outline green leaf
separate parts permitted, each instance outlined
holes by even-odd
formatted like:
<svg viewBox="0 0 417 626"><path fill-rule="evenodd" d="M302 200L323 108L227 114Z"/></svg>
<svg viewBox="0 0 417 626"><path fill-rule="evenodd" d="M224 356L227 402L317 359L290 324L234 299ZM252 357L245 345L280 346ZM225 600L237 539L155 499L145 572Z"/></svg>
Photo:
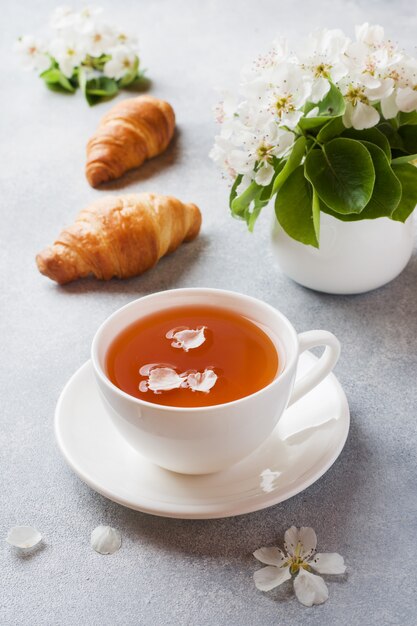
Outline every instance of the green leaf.
<svg viewBox="0 0 417 626"><path fill-rule="evenodd" d="M286 233L291 237L301 243L318 247L317 224L317 204L313 202L313 188L304 175L304 167L300 164L290 175L284 183L278 193L275 202L275 210L278 221ZM313 213L313 204L315 205Z"/></svg>
<svg viewBox="0 0 417 626"><path fill-rule="evenodd" d="M316 107L318 107L317 115L314 117L304 117L298 122L301 129L306 130L319 127L325 124L329 119L329 117L336 117L344 114L346 106L344 98L340 91L335 85L331 84L330 89L322 101L316 104L312 103L308 103L305 108L305 113L307 114Z"/></svg>
<svg viewBox="0 0 417 626"><path fill-rule="evenodd" d="M274 195L280 188L294 170L301 162L305 154L306 142L306 138L301 135L294 143L291 152L282 169L275 178L271 195Z"/></svg>
<svg viewBox="0 0 417 626"><path fill-rule="evenodd" d="M394 211L400 202L402 190L400 182L392 170L383 150L373 143L367 142L363 142L371 155L375 171L375 183L371 199L361 214L364 219L372 219L383 216L390 216Z"/></svg>
<svg viewBox="0 0 417 626"><path fill-rule="evenodd" d="M229 207L232 208L232 204L233 200L237 197L237 189L240 184L242 180L243 176L242 174L239 174L236 178L232 186L229 198Z"/></svg>
<svg viewBox="0 0 417 626"><path fill-rule="evenodd" d="M324 143L340 135L345 129L342 116L333 119L328 122L325 126L321 128L317 136L317 140Z"/></svg>
<svg viewBox="0 0 417 626"><path fill-rule="evenodd" d="M229 200L229 204L233 216L237 218L245 220L250 231L252 232L256 221L261 211L269 202L271 198L273 189L274 179L266 186L259 185L254 181L248 186L242 194L237 195L237 188L242 179L242 175L238 175L232 187ZM275 167L275 176L280 172L285 164L281 161L276 160Z"/></svg>
<svg viewBox="0 0 417 626"><path fill-rule="evenodd" d="M81 89L84 94L86 93L87 81L87 76L85 71L83 67L80 66L78 70L78 83Z"/></svg>
<svg viewBox="0 0 417 626"><path fill-rule="evenodd" d="M392 169L402 185L402 195L399 203L391 218L398 221L403 222L411 215L417 203L417 168L410 164L393 164Z"/></svg>
<svg viewBox="0 0 417 626"><path fill-rule="evenodd" d="M232 214L236 217L246 220L246 215L249 209L250 204L254 199L256 195L259 191L259 187L255 181L252 181L248 187L239 195L236 195L232 201L230 206Z"/></svg>
<svg viewBox="0 0 417 626"><path fill-rule="evenodd" d="M342 215L341 219L345 221L354 221L366 219L375 219L381 217L390 217L400 202L402 190L400 182L392 170L383 150L374 144L369 142L362 142L369 151L371 155L375 171L375 182L373 192L370 200L363 210L358 214ZM324 206L323 211L333 215L335 213Z"/></svg>
<svg viewBox="0 0 417 626"><path fill-rule="evenodd" d="M400 126L405 125L416 125L417 123L417 111L413 111L408 113L402 112L400 112L397 117L398 117L398 121Z"/></svg>
<svg viewBox="0 0 417 626"><path fill-rule="evenodd" d="M313 224L317 242L319 242L320 238L320 200L318 195L315 189L313 187L312 210Z"/></svg>
<svg viewBox="0 0 417 626"><path fill-rule="evenodd" d="M100 70L98 71L103 71L105 63L111 59L111 55L102 54L100 57L90 57L91 66L95 69Z"/></svg>
<svg viewBox="0 0 417 626"><path fill-rule="evenodd" d="M392 164L410 163L417 160L417 153L398 157L392 159Z"/></svg>
<svg viewBox="0 0 417 626"><path fill-rule="evenodd" d="M92 106L104 100L110 99L118 93L119 89L116 81L112 79L103 76L90 79L87 78L88 74L80 67L78 76L78 80L81 88L89 105Z"/></svg>
<svg viewBox="0 0 417 626"><path fill-rule="evenodd" d="M232 215L235 217L244 220L247 224L250 231L253 230L256 220L262 209L269 201L272 188L272 182L267 188L259 185L253 180L250 185L246 188L244 192L238 196L236 194L236 187L233 193L234 197L230 204Z"/></svg>
<svg viewBox="0 0 417 626"><path fill-rule="evenodd" d="M72 93L75 92L75 88L68 78L56 67L52 67L41 74L40 77L44 80L48 87L59 86L63 89Z"/></svg>
<svg viewBox="0 0 417 626"><path fill-rule="evenodd" d="M367 148L359 142L348 138L336 138L325 144L321 149L314 149L307 156L305 162L306 175L325 204L335 211L344 214L361 212L369 201L371 197L375 181L375 172L371 156Z"/></svg>
<svg viewBox="0 0 417 626"><path fill-rule="evenodd" d="M112 97L118 93L119 89L117 82L113 79L103 76L91 79L87 81L86 90L87 94L106 97Z"/></svg>
<svg viewBox="0 0 417 626"><path fill-rule="evenodd" d="M384 122L377 125L377 129L385 135L392 149L398 149L403 150L403 142L401 137L398 133L389 122Z"/></svg>
<svg viewBox="0 0 417 626"><path fill-rule="evenodd" d="M391 151L389 142L386 136L380 131L375 127L367 129L361 130L356 130L352 128L346 129L341 136L353 139L363 142L369 142L376 145L383 150L389 162L391 161Z"/></svg>
<svg viewBox="0 0 417 626"><path fill-rule="evenodd" d="M409 154L413 154L417 152L417 125L404 125L399 128L398 133L402 139L403 143L403 149Z"/></svg>

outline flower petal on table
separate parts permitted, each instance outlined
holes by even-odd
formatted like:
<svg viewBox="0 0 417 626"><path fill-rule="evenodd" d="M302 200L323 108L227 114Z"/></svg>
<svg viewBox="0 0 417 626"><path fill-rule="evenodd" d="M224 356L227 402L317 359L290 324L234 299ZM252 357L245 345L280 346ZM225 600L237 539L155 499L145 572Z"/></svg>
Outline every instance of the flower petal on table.
<svg viewBox="0 0 417 626"><path fill-rule="evenodd" d="M302 547L300 555L301 558L307 558L314 554L317 544L317 537L315 532L313 528L309 527L301 527L298 534L299 542L301 543Z"/></svg>
<svg viewBox="0 0 417 626"><path fill-rule="evenodd" d="M8 534L6 540L9 544L20 549L28 549L32 548L38 544L42 539L42 535L35 528L27 526L18 526L10 529Z"/></svg>
<svg viewBox="0 0 417 626"><path fill-rule="evenodd" d="M91 532L91 547L97 552L104 555L112 554L120 549L122 541L119 531L109 526L98 526Z"/></svg>
<svg viewBox="0 0 417 626"><path fill-rule="evenodd" d="M284 537L284 546L287 552L291 555L293 555L299 540L298 537L298 530L295 526L291 526L290 528L286 530Z"/></svg>
<svg viewBox="0 0 417 626"><path fill-rule="evenodd" d="M254 573L254 581L257 588L262 591L268 591L280 585L287 580L291 578L291 575L288 568L278 568L274 566L268 566L259 570Z"/></svg>
<svg viewBox="0 0 417 626"><path fill-rule="evenodd" d="M313 574L302 568L294 581L294 591L299 601L304 605L309 607L316 604L322 604L327 600L329 595L327 586L321 577Z"/></svg>
<svg viewBox="0 0 417 626"><path fill-rule="evenodd" d="M283 553L279 548L275 547L263 547L258 549L253 553L254 557L264 564L268 565L272 565L277 567L281 567L285 562L285 557Z"/></svg>
<svg viewBox="0 0 417 626"><path fill-rule="evenodd" d="M331 574L336 575L345 573L346 568L343 557L337 553L317 553L314 557L308 564L318 572L322 574Z"/></svg>
<svg viewBox="0 0 417 626"><path fill-rule="evenodd" d="M299 556L302 558L308 557L313 554L317 544L317 538L314 529L310 527L302 527L298 530L294 525L285 532L284 539L286 551L293 556L299 542L301 545L301 550Z"/></svg>

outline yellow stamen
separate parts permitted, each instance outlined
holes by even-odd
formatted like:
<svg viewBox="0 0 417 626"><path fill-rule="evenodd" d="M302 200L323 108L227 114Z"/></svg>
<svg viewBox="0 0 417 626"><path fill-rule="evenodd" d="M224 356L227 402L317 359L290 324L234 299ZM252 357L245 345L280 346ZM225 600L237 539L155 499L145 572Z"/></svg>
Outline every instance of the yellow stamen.
<svg viewBox="0 0 417 626"><path fill-rule="evenodd" d="M314 74L315 78L319 78L322 77L328 79L330 78L330 71L332 67L330 64L322 63L321 63L314 68Z"/></svg>
<svg viewBox="0 0 417 626"><path fill-rule="evenodd" d="M351 85L348 90L346 96L349 101L355 106L356 104L360 102L365 104L369 104L369 99L365 96L363 88L359 87L355 87Z"/></svg>

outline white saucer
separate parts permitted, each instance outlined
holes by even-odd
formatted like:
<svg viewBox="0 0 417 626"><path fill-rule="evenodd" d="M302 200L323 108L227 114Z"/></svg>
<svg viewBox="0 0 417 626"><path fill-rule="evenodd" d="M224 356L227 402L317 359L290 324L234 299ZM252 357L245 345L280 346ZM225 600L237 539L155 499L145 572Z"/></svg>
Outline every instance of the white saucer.
<svg viewBox="0 0 417 626"><path fill-rule="evenodd" d="M274 505L293 496L308 487L324 474L338 457L345 443L349 428L349 408L344 391L334 375L330 375L317 387L285 412L270 438L250 456L226 471L205 476L187 476L170 472L152 464L135 451L119 434L107 414L95 383L91 362L87 361L71 378L62 392L57 405L55 417L55 432L59 447L66 461L79 477L92 488L106 497L129 508L165 517L199 519L218 518L248 513ZM300 359L298 371L300 375L311 367L317 359L312 353L305 352Z"/></svg>

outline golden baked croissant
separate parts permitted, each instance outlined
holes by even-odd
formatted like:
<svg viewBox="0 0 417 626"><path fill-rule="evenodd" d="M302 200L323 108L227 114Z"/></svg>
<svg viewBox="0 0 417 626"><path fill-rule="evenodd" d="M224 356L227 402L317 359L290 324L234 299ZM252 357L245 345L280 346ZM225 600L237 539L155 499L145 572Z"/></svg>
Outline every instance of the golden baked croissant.
<svg viewBox="0 0 417 626"><path fill-rule="evenodd" d="M175 126L175 115L171 106L166 102L150 96L140 96L134 98L126 99L116 104L102 119L96 132L88 142L87 150L86 176L91 186L96 187L104 182L118 178L127 171L141 165L144 161L161 153L166 149L173 135Z"/></svg>
<svg viewBox="0 0 417 626"><path fill-rule="evenodd" d="M61 284L92 274L97 278L107 280L113 277L126 278L140 274L157 263L162 256L173 251L184 241L190 241L198 235L201 223L201 213L195 204L184 204L174 197L143 193L118 196L108 196L93 203L78 214L74 224L63 230L53 246L48 247L36 256L37 266L41 273Z"/></svg>

